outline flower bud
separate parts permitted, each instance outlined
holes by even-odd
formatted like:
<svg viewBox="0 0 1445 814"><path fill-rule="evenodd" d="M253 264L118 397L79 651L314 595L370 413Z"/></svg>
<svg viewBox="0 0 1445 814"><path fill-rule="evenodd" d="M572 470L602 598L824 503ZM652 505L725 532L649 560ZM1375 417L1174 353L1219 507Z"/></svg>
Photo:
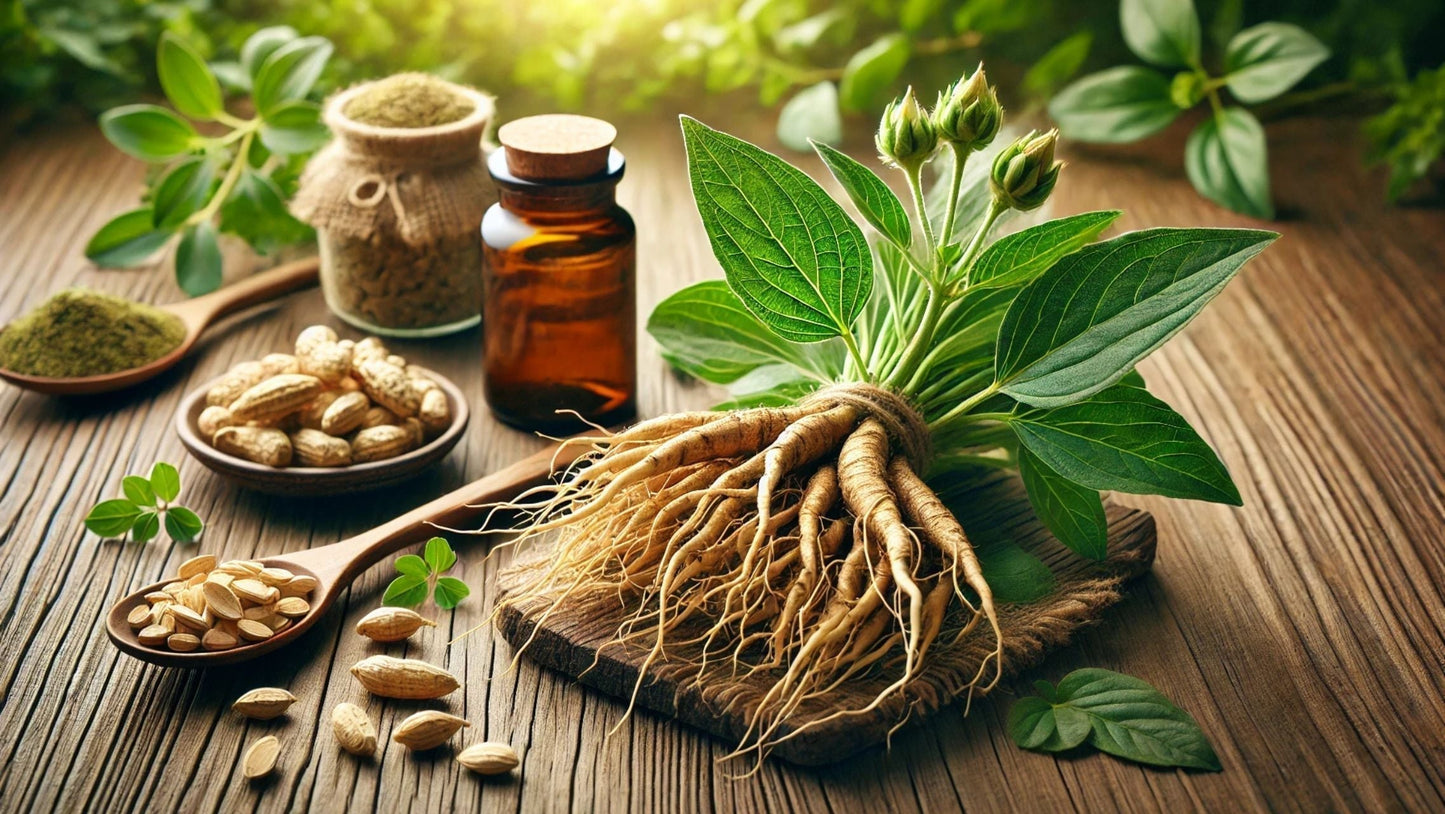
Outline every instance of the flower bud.
<svg viewBox="0 0 1445 814"><path fill-rule="evenodd" d="M940 139L957 144L969 150L977 150L990 144L998 133L1002 119L1002 110L994 89L988 85L982 63L967 79L961 79L940 93L932 117Z"/></svg>
<svg viewBox="0 0 1445 814"><path fill-rule="evenodd" d="M1063 164L1054 160L1054 151L1059 131L1051 130L1041 135L1033 130L998 153L992 166L991 185L995 199L1008 207L1022 211L1035 209L1042 205L1051 193Z"/></svg>
<svg viewBox="0 0 1445 814"><path fill-rule="evenodd" d="M875 140L882 159L905 169L916 169L929 159L937 147L937 134L931 121L918 102L910 86L902 99L896 99L885 108Z"/></svg>

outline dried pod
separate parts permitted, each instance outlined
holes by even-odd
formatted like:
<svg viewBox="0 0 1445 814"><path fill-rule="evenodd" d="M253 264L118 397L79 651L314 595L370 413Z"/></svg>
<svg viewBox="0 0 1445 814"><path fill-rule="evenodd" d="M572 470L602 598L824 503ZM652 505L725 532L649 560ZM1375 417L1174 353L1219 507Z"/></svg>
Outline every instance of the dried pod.
<svg viewBox="0 0 1445 814"><path fill-rule="evenodd" d="M216 617L227 620L236 620L241 618L243 610L240 599L228 586L208 580L201 586L207 607Z"/></svg>
<svg viewBox="0 0 1445 814"><path fill-rule="evenodd" d="M258 580L264 584L273 587L278 587L291 581L295 575L289 570L281 567L271 566L267 566L257 573Z"/></svg>
<svg viewBox="0 0 1445 814"><path fill-rule="evenodd" d="M254 462L276 467L284 467L291 462L293 451L290 440L285 432L277 428L242 426L224 427L214 435L213 444L219 450Z"/></svg>
<svg viewBox="0 0 1445 814"><path fill-rule="evenodd" d="M425 710L411 715L399 724L394 731L392 740L414 751L423 751L439 747L452 737L459 729L471 726L465 719L435 710Z"/></svg>
<svg viewBox="0 0 1445 814"><path fill-rule="evenodd" d="M344 393L336 398L325 411L321 419L320 430L333 436L342 436L361 426L371 403L367 395L361 392Z"/></svg>
<svg viewBox="0 0 1445 814"><path fill-rule="evenodd" d="M204 615L193 610L183 605L172 605L169 609L170 616L178 625L202 634L212 626L206 619Z"/></svg>
<svg viewBox="0 0 1445 814"><path fill-rule="evenodd" d="M404 371L407 366L407 363L404 357L396 354L389 354L385 359L386 362Z"/></svg>
<svg viewBox="0 0 1445 814"><path fill-rule="evenodd" d="M259 604L266 604L279 598L279 590L267 585L254 576L234 581L230 587L233 592L242 599Z"/></svg>
<svg viewBox="0 0 1445 814"><path fill-rule="evenodd" d="M414 415L419 407L420 401L403 369L380 359L367 359L355 368L355 373L363 391L376 403L387 408L401 418Z"/></svg>
<svg viewBox="0 0 1445 814"><path fill-rule="evenodd" d="M309 402L322 391L322 382L317 377L301 374L283 374L266 379L243 392L229 407L232 417L239 421L270 421L278 419L298 410Z"/></svg>
<svg viewBox="0 0 1445 814"><path fill-rule="evenodd" d="M415 445L414 433L409 428L392 425L384 425L360 430L351 441L353 463L359 463L387 459L407 452Z"/></svg>
<svg viewBox="0 0 1445 814"><path fill-rule="evenodd" d="M383 407L377 406L372 406L366 412L360 425L360 429L366 429L378 426L398 424L399 420L391 411Z"/></svg>
<svg viewBox="0 0 1445 814"><path fill-rule="evenodd" d="M284 585L280 587L280 593L282 597L298 596L304 597L315 591L319 584L315 577L303 574L294 577Z"/></svg>
<svg viewBox="0 0 1445 814"><path fill-rule="evenodd" d="M370 612L358 622L355 629L358 634L379 642L395 642L404 640L423 627L435 627L435 622L424 617L412 610L404 608L382 606Z"/></svg>
<svg viewBox="0 0 1445 814"><path fill-rule="evenodd" d="M164 644L168 637L171 635L172 631L162 624L153 624L143 628L137 632L137 640L143 645L154 647Z"/></svg>
<svg viewBox="0 0 1445 814"><path fill-rule="evenodd" d="M204 408L197 419L197 430L209 441L220 428L235 425L235 420L227 407L218 405L211 405Z"/></svg>
<svg viewBox="0 0 1445 814"><path fill-rule="evenodd" d="M333 386L341 393L350 392L358 392L360 389L360 384L355 378L348 376Z"/></svg>
<svg viewBox="0 0 1445 814"><path fill-rule="evenodd" d="M258 362L243 362L234 366L208 390L206 402L208 406L227 406L248 389L266 378L265 366Z"/></svg>
<svg viewBox="0 0 1445 814"><path fill-rule="evenodd" d="M275 613L282 617L295 618L304 617L310 610L310 606L306 599L299 597L285 597L275 602Z"/></svg>
<svg viewBox="0 0 1445 814"><path fill-rule="evenodd" d="M377 743L376 731L365 711L355 704L347 703L340 703L333 709L332 718L333 731L340 746L349 753L363 757L368 757L374 754Z"/></svg>
<svg viewBox="0 0 1445 814"><path fill-rule="evenodd" d="M202 636L201 645L206 651L220 651L232 649L238 644L237 636L217 626L208 631Z"/></svg>
<svg viewBox="0 0 1445 814"><path fill-rule="evenodd" d="M188 652L196 650L200 646L201 638L191 633L175 633L166 638L166 645L170 650L180 652Z"/></svg>
<svg viewBox="0 0 1445 814"><path fill-rule="evenodd" d="M421 422L430 433L435 434L445 431L450 425L452 420L450 402L445 392L438 388L426 392L421 398L418 415Z"/></svg>
<svg viewBox="0 0 1445 814"><path fill-rule="evenodd" d="M245 753L242 760L242 768L244 777L253 780L269 775L275 768L280 750L278 738L268 735L255 742Z"/></svg>
<svg viewBox="0 0 1445 814"><path fill-rule="evenodd" d="M152 617L152 609L150 605L142 604L134 607L127 613L127 622L130 627L135 630L139 630L150 625Z"/></svg>
<svg viewBox="0 0 1445 814"><path fill-rule="evenodd" d="M274 688L258 688L242 694L232 705L232 710L245 717L257 720L270 720L280 716L298 699L286 689Z"/></svg>
<svg viewBox="0 0 1445 814"><path fill-rule="evenodd" d="M411 437L411 444L413 448L421 447L425 444L426 438L426 429L420 420L414 416L406 418L401 426L408 431Z"/></svg>
<svg viewBox="0 0 1445 814"><path fill-rule="evenodd" d="M446 670L418 660L397 658L383 655L375 655L363 660L352 667L351 672L367 690L378 696L401 699L431 699L440 698L460 688L458 680Z"/></svg>
<svg viewBox="0 0 1445 814"><path fill-rule="evenodd" d="M321 342L313 345L304 353L297 353L298 366L301 373L314 376L327 385L335 385L350 374L352 350L342 346L335 342Z"/></svg>
<svg viewBox="0 0 1445 814"><path fill-rule="evenodd" d="M338 337L334 330L324 325L313 325L304 329L298 334L295 344L295 352L298 357L304 355L317 345L338 342Z"/></svg>
<svg viewBox="0 0 1445 814"><path fill-rule="evenodd" d="M321 429L321 422L326 411L342 393L336 390L326 390L319 394L297 412L302 428Z"/></svg>
<svg viewBox="0 0 1445 814"><path fill-rule="evenodd" d="M291 354L281 353L271 353L263 357L260 361L267 377L288 373L305 372L300 370L297 357Z"/></svg>
<svg viewBox="0 0 1445 814"><path fill-rule="evenodd" d="M519 764L519 758L515 751L507 744L492 742L484 742L467 747L456 756L456 760L466 768L483 775L493 775L504 774L516 768Z"/></svg>
<svg viewBox="0 0 1445 814"><path fill-rule="evenodd" d="M189 580L198 574L205 575L218 566L215 556L207 554L193 557L181 563L177 572L179 580Z"/></svg>
<svg viewBox="0 0 1445 814"><path fill-rule="evenodd" d="M244 618L236 622L237 627L241 638L247 641L254 642L264 641L273 635L273 630L268 626L260 622Z"/></svg>
<svg viewBox="0 0 1445 814"><path fill-rule="evenodd" d="M365 361L372 359L378 359L385 360L391 353L378 337L367 337L355 343L353 351L353 369Z"/></svg>

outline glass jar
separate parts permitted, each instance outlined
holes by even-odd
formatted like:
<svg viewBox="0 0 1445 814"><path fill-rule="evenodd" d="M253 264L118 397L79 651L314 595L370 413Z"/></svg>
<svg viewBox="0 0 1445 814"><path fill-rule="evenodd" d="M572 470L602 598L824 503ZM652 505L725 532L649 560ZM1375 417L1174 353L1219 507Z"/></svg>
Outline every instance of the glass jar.
<svg viewBox="0 0 1445 814"><path fill-rule="evenodd" d="M616 203L615 190L626 165L621 153L611 148L605 155L605 172L585 178L530 180L509 169L505 146L492 154L487 166L499 189L499 202L485 213L481 231L484 247L484 389L491 410L501 421L523 429L557 433L583 429L584 421L608 427L634 417L636 409L635 227L630 215Z"/></svg>

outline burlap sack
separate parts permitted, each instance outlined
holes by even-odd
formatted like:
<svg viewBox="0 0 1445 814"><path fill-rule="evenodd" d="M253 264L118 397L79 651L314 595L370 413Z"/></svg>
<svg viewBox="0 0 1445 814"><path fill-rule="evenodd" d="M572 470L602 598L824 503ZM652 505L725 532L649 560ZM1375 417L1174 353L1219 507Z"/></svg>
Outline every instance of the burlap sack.
<svg viewBox="0 0 1445 814"><path fill-rule="evenodd" d="M348 238L369 238L378 233L393 233L412 246L476 231L487 208L496 201L495 187L487 173L482 147L483 134L494 111L493 97L473 90L457 88L474 102L475 110L461 121L426 128L389 128L372 126L349 119L343 112L349 102L371 85L366 82L333 96L325 106L324 120L336 137L308 162L291 208L296 217L320 230Z"/></svg>

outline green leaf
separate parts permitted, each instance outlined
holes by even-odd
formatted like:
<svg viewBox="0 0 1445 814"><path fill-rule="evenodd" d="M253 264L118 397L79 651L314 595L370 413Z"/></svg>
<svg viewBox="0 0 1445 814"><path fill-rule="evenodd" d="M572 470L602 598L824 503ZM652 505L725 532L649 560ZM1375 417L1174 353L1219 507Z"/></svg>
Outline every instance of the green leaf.
<svg viewBox="0 0 1445 814"><path fill-rule="evenodd" d="M460 580L452 577L442 577L437 580L433 597L436 605L443 609L453 609L470 595L470 591L467 585Z"/></svg>
<svg viewBox="0 0 1445 814"><path fill-rule="evenodd" d="M1208 739L1195 720L1146 681L1120 673L1096 668L1085 668L1071 673L1058 684L1058 695L1063 703L1087 715L1092 727L1090 743L1104 752L1123 758L1150 765L1220 771L1222 766Z"/></svg>
<svg viewBox="0 0 1445 814"><path fill-rule="evenodd" d="M715 254L731 286L751 312L783 338L797 342L816 342L845 334L867 302L872 284L872 255L860 229L831 197L809 177L780 159L748 143L712 129L689 117L681 118L687 148L690 177L697 207Z"/></svg>
<svg viewBox="0 0 1445 814"><path fill-rule="evenodd" d="M191 151L198 143L199 137L192 125L169 110L155 105L139 104L119 107L107 111L100 116L99 125L105 136L118 148L130 155L145 161L157 163L169 161Z"/></svg>
<svg viewBox="0 0 1445 814"><path fill-rule="evenodd" d="M1310 33L1295 25L1277 22L1267 22L1241 31L1230 40L1225 59L1225 79L1230 92L1242 102L1257 103L1276 97L1297 83L1318 65L1330 56L1330 50Z"/></svg>
<svg viewBox="0 0 1445 814"><path fill-rule="evenodd" d="M840 85L840 102L844 110L855 112L874 113L882 102L882 97L898 78L910 58L911 50L909 38L901 33L891 33L883 36L854 54L845 65Z"/></svg>
<svg viewBox="0 0 1445 814"><path fill-rule="evenodd" d="M275 26L259 29L246 40L240 52L240 64L253 83L266 59L280 47L295 40L300 36L291 26Z"/></svg>
<svg viewBox="0 0 1445 814"><path fill-rule="evenodd" d="M189 542L197 538L202 532L204 525L200 518L191 510L182 506L171 506L165 510L164 522L167 533L176 542Z"/></svg>
<svg viewBox="0 0 1445 814"><path fill-rule="evenodd" d="M420 556L409 554L397 558L394 565L398 573L405 575L426 578L430 572L430 568L427 562Z"/></svg>
<svg viewBox="0 0 1445 814"><path fill-rule="evenodd" d="M142 510L127 499L113 499L104 501L93 507L84 520L86 528L104 538L111 538L123 536L130 530Z"/></svg>
<svg viewBox="0 0 1445 814"><path fill-rule="evenodd" d="M289 212L282 192L270 178L248 169L243 171L240 179L220 211L220 226L222 231L239 236L259 252L268 253L278 248L304 241L311 233L310 227L294 218Z"/></svg>
<svg viewBox="0 0 1445 814"><path fill-rule="evenodd" d="M1021 478L1027 490L1030 502L1040 520L1061 543L1079 555L1100 562L1107 557L1107 521L1099 491L1073 483L1057 473L1026 447L1019 447L1018 462Z"/></svg>
<svg viewBox="0 0 1445 814"><path fill-rule="evenodd" d="M1022 88L1030 98L1045 99L1053 96L1060 87L1077 73L1087 58L1093 44L1093 33L1088 30L1081 30L1061 41L1039 58L1025 74L1022 80Z"/></svg>
<svg viewBox="0 0 1445 814"><path fill-rule="evenodd" d="M903 30L911 32L917 31L929 22L938 14L942 7L942 0L903 0L902 6L899 12L899 23Z"/></svg>
<svg viewBox="0 0 1445 814"><path fill-rule="evenodd" d="M156 495L150 482L145 477L130 475L123 478L122 489L125 497L135 505L150 507L156 505Z"/></svg>
<svg viewBox="0 0 1445 814"><path fill-rule="evenodd" d="M1010 709L1007 724L1010 735L1017 745L1024 749L1055 752L1075 748L1084 742L1091 732L1091 720L1087 714L1066 705L1056 706L1043 698L1030 696L1017 700Z"/></svg>
<svg viewBox="0 0 1445 814"><path fill-rule="evenodd" d="M825 144L814 143L814 148L832 175L867 222L886 238L906 251L912 244L911 222L907 211L894 193L873 171L849 156Z"/></svg>
<svg viewBox="0 0 1445 814"><path fill-rule="evenodd" d="M317 104L303 100L284 103L276 107L264 118L260 132L260 140L266 148L279 155L291 155L311 152L324 145L330 136L330 130L322 123L320 108Z"/></svg>
<svg viewBox="0 0 1445 814"><path fill-rule="evenodd" d="M142 543L150 541L158 535L160 527L160 517L156 511L144 511L137 516L130 530L131 537L135 542Z"/></svg>
<svg viewBox="0 0 1445 814"><path fill-rule="evenodd" d="M1199 64L1201 49L1201 31L1198 16L1191 0L1122 0L1120 7L1121 28L1126 43L1134 53L1147 62L1164 67L1193 67Z"/></svg>
<svg viewBox="0 0 1445 814"><path fill-rule="evenodd" d="M1271 219L1275 216L1270 191L1265 134L1258 120L1243 108L1228 108L1201 123L1190 136L1186 144L1185 159L1186 172L1195 189L1207 198L1233 211L1264 219Z"/></svg>
<svg viewBox="0 0 1445 814"><path fill-rule="evenodd" d="M165 94L178 111L194 119L211 120L224 110L222 96L218 80L201 56L188 44L171 31L165 31L161 36L158 49L157 67L160 83Z"/></svg>
<svg viewBox="0 0 1445 814"><path fill-rule="evenodd" d="M305 37L282 44L266 57L254 79L253 99L263 118L270 117L283 103L303 99L315 84L331 55L334 46L323 37Z"/></svg>
<svg viewBox="0 0 1445 814"><path fill-rule="evenodd" d="M168 503L175 500L179 495L181 486L178 472L174 466L165 462L158 462L153 467L149 479L150 484L156 496Z"/></svg>
<svg viewBox="0 0 1445 814"><path fill-rule="evenodd" d="M1053 592L1055 581L1053 573L1040 559L1011 541L985 547L978 552L981 570L997 601L1009 603L1031 603Z"/></svg>
<svg viewBox="0 0 1445 814"><path fill-rule="evenodd" d="M385 606L415 607L425 601L428 593L428 584L426 575L405 574L393 580L385 590L382 601Z"/></svg>
<svg viewBox="0 0 1445 814"><path fill-rule="evenodd" d="M127 212L117 216L108 222L90 238L84 250L86 257L98 266L109 268L127 268L137 266L156 253L170 239L172 231L154 228L154 212L149 206Z"/></svg>
<svg viewBox="0 0 1445 814"><path fill-rule="evenodd" d="M1087 213L1049 221L1025 229L997 240L980 255L969 274L970 286L1004 287L1028 283L1064 257L1091 243L1123 213L1117 209Z"/></svg>
<svg viewBox="0 0 1445 814"><path fill-rule="evenodd" d="M729 399L714 405L711 409L719 411L746 409L758 407L784 407L793 405L806 396L818 389L819 385L817 381L799 379L777 383L770 387L740 393Z"/></svg>
<svg viewBox="0 0 1445 814"><path fill-rule="evenodd" d="M831 81L823 81L805 88L794 95L780 111L777 127L777 135L780 142L790 149L801 152L810 150L810 142L836 143L842 140L843 133L836 86Z"/></svg>
<svg viewBox="0 0 1445 814"><path fill-rule="evenodd" d="M204 221L184 230L175 257L175 265L177 282L185 293L191 296L198 296L218 289L222 281L222 258L218 244L215 226L210 221Z"/></svg>
<svg viewBox="0 0 1445 814"><path fill-rule="evenodd" d="M210 67L224 91L235 93L248 93L251 88L251 78L242 65L238 60L223 60L210 63Z"/></svg>
<svg viewBox="0 0 1445 814"><path fill-rule="evenodd" d="M1082 141L1101 143L1122 143L1136 141L1164 129L1177 117L1180 111L1171 98L1169 79L1154 70L1140 66L1121 66L1086 76L1064 88L1049 104L1049 112L1065 137Z"/></svg>
<svg viewBox="0 0 1445 814"><path fill-rule="evenodd" d="M995 370L1001 391L1027 404L1043 407L1061 406L1086 398L1118 381L1142 359L1184 327L1237 273L1243 265L1279 236L1275 233L1255 230L1159 228L1134 232L1088 246L1062 259L1024 288L1010 306L999 332Z"/></svg>
<svg viewBox="0 0 1445 814"><path fill-rule="evenodd" d="M1213 450L1177 412L1142 388L1119 384L1082 402L1054 409L1021 411L1009 421L1022 446L1066 480L1092 490L1110 490L1241 505L1241 498L1225 467Z"/></svg>
<svg viewBox="0 0 1445 814"><path fill-rule="evenodd" d="M456 562L457 558L448 541L441 537L432 537L426 543L424 549L424 560L432 573L439 574L446 572Z"/></svg>
<svg viewBox="0 0 1445 814"><path fill-rule="evenodd" d="M689 374L713 383L727 384L764 365L784 364L825 378L831 374L825 361L807 352L807 348L783 340L755 317L723 280L701 282L677 292L657 306L649 317L646 330L661 344L669 361Z"/></svg>
<svg viewBox="0 0 1445 814"><path fill-rule="evenodd" d="M173 167L159 182L152 197L153 216L156 228L169 231L180 227L192 214L201 209L209 198L214 180L214 167L206 157L196 156L185 160Z"/></svg>

